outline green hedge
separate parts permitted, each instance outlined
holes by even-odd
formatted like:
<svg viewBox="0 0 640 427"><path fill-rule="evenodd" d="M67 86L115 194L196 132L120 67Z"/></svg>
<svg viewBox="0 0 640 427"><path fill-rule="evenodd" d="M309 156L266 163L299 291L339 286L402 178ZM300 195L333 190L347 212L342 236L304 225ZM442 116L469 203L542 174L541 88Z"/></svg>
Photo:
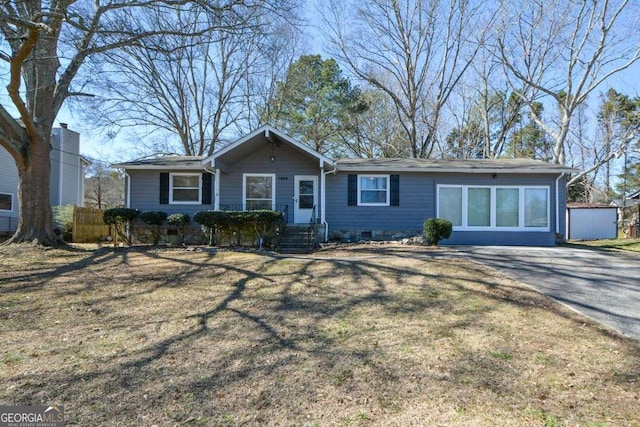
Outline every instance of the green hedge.
<svg viewBox="0 0 640 427"><path fill-rule="evenodd" d="M127 232L133 221L139 217L140 211L136 209L124 208L114 208L105 210L103 217L103 223L114 226L116 234L122 238L126 242L128 246L131 246L131 239ZM117 239L114 239L114 246L117 246Z"/></svg>
<svg viewBox="0 0 640 427"><path fill-rule="evenodd" d="M201 211L196 213L193 217L194 221L205 227L211 232L217 236L218 240L226 239L230 245L239 245L245 240L251 240L262 239L263 242L268 244L270 239L275 235L283 215L281 212L270 210L255 210L251 211ZM209 243L213 243L212 238Z"/></svg>
<svg viewBox="0 0 640 427"><path fill-rule="evenodd" d="M167 213L160 211L146 211L139 214L139 219L143 222L149 225L155 226L159 226L163 225L163 221L167 219Z"/></svg>
<svg viewBox="0 0 640 427"><path fill-rule="evenodd" d="M424 236L426 240L429 245L437 245L440 240L447 239L451 236L452 232L452 223L448 220L437 218L433 218L425 220L424 225Z"/></svg>
<svg viewBox="0 0 640 427"><path fill-rule="evenodd" d="M105 210L103 216L103 220L105 224L112 225L123 224L127 222L131 222L138 218L140 214L140 211L136 209L124 208L113 208Z"/></svg>
<svg viewBox="0 0 640 427"><path fill-rule="evenodd" d="M189 215L180 213L176 214L172 214L167 217L167 222L172 225L179 227L189 223L190 221Z"/></svg>

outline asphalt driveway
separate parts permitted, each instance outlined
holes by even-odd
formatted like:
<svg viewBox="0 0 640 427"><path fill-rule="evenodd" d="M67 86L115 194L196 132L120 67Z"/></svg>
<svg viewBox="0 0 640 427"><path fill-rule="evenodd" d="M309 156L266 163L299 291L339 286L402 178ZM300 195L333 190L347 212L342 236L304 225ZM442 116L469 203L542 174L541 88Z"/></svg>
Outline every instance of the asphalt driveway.
<svg viewBox="0 0 640 427"><path fill-rule="evenodd" d="M613 328L627 336L640 340L640 256L626 253L567 247L540 248L536 247L496 247L462 246L455 249L478 262L493 268L512 278L517 280L601 323Z"/></svg>

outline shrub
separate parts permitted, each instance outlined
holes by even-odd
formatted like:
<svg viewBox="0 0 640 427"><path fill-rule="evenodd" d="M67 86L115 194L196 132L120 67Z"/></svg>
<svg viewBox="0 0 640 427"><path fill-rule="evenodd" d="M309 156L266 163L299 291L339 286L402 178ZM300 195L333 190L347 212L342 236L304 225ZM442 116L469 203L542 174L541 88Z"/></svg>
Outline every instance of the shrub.
<svg viewBox="0 0 640 427"><path fill-rule="evenodd" d="M128 246L131 246L131 239L127 232L131 226L132 222L140 215L140 211L136 209L124 208L114 208L105 210L103 217L104 224L112 225L114 226L116 234L120 236L126 242ZM118 241L114 238L114 247Z"/></svg>
<svg viewBox="0 0 640 427"><path fill-rule="evenodd" d="M183 226L190 222L190 219L188 215L179 213L180 214L174 214L167 216L167 220L169 224L174 225L178 227Z"/></svg>
<svg viewBox="0 0 640 427"><path fill-rule="evenodd" d="M249 236L264 240L271 238L275 233L282 216L281 212L270 210L255 210L253 211L202 211L198 212L193 216L196 222L219 235L226 235L231 245L238 244L242 241L242 236L249 237Z"/></svg>
<svg viewBox="0 0 640 427"><path fill-rule="evenodd" d="M160 211L147 211L139 214L139 219L143 222L151 226L151 230L153 237L153 244L158 245L161 235L160 228L165 220L167 219L167 213Z"/></svg>
<svg viewBox="0 0 640 427"><path fill-rule="evenodd" d="M143 222L149 225L157 226L161 226L167 218L167 213L160 211L145 211L140 214L138 218Z"/></svg>
<svg viewBox="0 0 640 427"><path fill-rule="evenodd" d="M424 235L429 245L437 245L440 240L447 239L451 236L452 232L452 223L448 220L437 218L431 218L424 221Z"/></svg>
<svg viewBox="0 0 640 427"><path fill-rule="evenodd" d="M72 240L74 205L66 205L64 206L53 206L52 211L54 220L54 224L56 229L56 234L60 235L66 242L70 242Z"/></svg>
<svg viewBox="0 0 640 427"><path fill-rule="evenodd" d="M177 214L173 214L168 216L167 221L170 224L176 226L179 242L177 243L184 244L185 238L184 233L184 229L185 225L189 223L190 219L188 215L179 213Z"/></svg>

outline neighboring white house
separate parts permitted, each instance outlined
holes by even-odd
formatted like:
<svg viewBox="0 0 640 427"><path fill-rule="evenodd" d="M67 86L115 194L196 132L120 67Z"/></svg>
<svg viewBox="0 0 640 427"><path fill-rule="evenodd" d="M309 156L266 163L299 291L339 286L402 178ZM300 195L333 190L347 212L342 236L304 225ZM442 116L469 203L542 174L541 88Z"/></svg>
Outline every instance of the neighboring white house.
<svg viewBox="0 0 640 427"><path fill-rule="evenodd" d="M80 148L80 134L68 129L66 124L61 123L59 127L53 129L51 139L51 149L50 158L51 164L50 187L50 202L52 206L75 205L84 206L84 177L85 169L90 163L79 154ZM18 189L18 172L12 157L4 148L0 147L0 233L13 232L17 228L19 213L17 187Z"/></svg>

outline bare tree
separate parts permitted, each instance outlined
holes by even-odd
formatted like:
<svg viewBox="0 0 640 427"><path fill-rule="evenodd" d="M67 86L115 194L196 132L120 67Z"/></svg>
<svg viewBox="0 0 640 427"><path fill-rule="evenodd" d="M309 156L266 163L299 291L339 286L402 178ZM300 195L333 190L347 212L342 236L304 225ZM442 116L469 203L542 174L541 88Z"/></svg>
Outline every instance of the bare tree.
<svg viewBox="0 0 640 427"><path fill-rule="evenodd" d="M265 124L271 124L268 119L278 116L278 112L270 110L275 106L270 101L276 97L278 83L285 80L287 72L291 66L303 53L305 49L305 37L303 33L286 21L282 21L279 25L274 26L274 32L259 48L256 66L248 76L242 87L244 94L244 119L240 122L240 126L247 126L242 133L246 134L255 129Z"/></svg>
<svg viewBox="0 0 640 427"><path fill-rule="evenodd" d="M343 143L347 155L353 155L366 158L397 158L410 157L410 145L406 139L406 134L398 122L392 102L386 94L376 89L370 89L362 92L361 96L368 108L360 113L350 115L350 126L353 130L348 138L344 138Z"/></svg>
<svg viewBox="0 0 640 427"><path fill-rule="evenodd" d="M20 215L17 231L8 242L33 241L43 244L53 244L57 241L53 228L51 205L45 201L49 199L50 151L50 137L54 121L62 106L69 97L85 94L83 87L89 80L99 78L90 74L84 82L77 79L79 72L88 59L96 55L141 42L148 38L167 32L139 19L142 13L150 8L160 8L166 13L176 13L176 7L206 7L208 12L220 16L233 16L246 7L259 7L259 1L223 0L214 3L206 2L189 3L185 1L162 0L128 1L70 1L56 0L45 2L26 0L22 1L3 1L0 6L0 60L5 62L9 72L0 76L7 90L11 105L0 105L0 145L8 151L15 161L19 176L18 196Z"/></svg>
<svg viewBox="0 0 640 427"><path fill-rule="evenodd" d="M124 180L120 173L116 170L110 169L106 163L92 159L92 163L86 172L85 181L84 198L86 206L94 207L100 209L113 208L124 202Z"/></svg>
<svg viewBox="0 0 640 427"><path fill-rule="evenodd" d="M558 115L557 120L546 120L531 109L534 120L554 140L553 163L566 164L567 145L572 122L580 106L586 102L588 97L610 77L626 69L640 58L640 41L637 30L637 5L627 0L612 0L551 2L543 0L505 1L501 3L504 18L500 26L496 26L496 50L514 87L526 89L517 92L530 107L534 102L550 100L557 106ZM621 146L620 150L603 157L592 169L583 171L569 181L569 185L613 158L622 155L627 146Z"/></svg>
<svg viewBox="0 0 640 427"><path fill-rule="evenodd" d="M239 121L244 119L245 88L249 85L248 81L254 73L261 73L260 67L266 65L261 54L272 38L279 35L278 28L273 26L275 20L279 25L290 24L285 18L291 18L296 4L294 0L278 1L278 13L265 14L261 8L248 8L244 13L227 16L208 13L204 10L195 8L171 15L149 11L145 19L154 21L169 34L152 38L109 54L108 58L95 62L102 77L95 91L101 94L92 101L93 106L84 116L117 132L124 128L150 133L159 133L170 142L161 148L156 142L147 152L176 152L187 155L210 155L229 130L233 135ZM177 146L170 144L171 140L180 142Z"/></svg>
<svg viewBox="0 0 640 427"><path fill-rule="evenodd" d="M486 6L474 5L469 0L373 0L363 3L332 0L328 3L323 30L331 41L335 56L348 66L355 75L387 94L392 100L396 114L410 144L412 157L430 157L434 151L438 128L444 106L474 59L486 31L486 26L481 20L486 17Z"/></svg>

